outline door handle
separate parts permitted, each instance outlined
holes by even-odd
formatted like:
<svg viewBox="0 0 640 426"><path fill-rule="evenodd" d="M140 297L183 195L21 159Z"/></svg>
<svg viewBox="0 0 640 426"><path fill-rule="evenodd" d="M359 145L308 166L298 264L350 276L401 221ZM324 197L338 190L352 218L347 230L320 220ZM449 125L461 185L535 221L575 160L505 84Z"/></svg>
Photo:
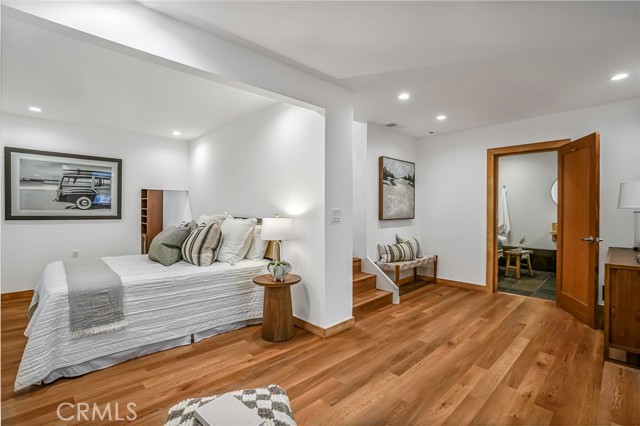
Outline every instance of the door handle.
<svg viewBox="0 0 640 426"><path fill-rule="evenodd" d="M603 239L601 239L598 237L589 236L589 237L582 238L579 240L585 241L591 243L598 243L603 241Z"/></svg>

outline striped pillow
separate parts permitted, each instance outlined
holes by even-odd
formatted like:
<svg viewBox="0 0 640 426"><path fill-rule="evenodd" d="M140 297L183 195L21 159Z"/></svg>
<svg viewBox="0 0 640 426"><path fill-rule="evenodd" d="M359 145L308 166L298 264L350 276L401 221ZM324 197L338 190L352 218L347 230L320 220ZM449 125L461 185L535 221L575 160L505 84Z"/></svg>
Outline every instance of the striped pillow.
<svg viewBox="0 0 640 426"><path fill-rule="evenodd" d="M378 244L378 249L380 257L381 262L385 263L405 261L415 260L415 253L413 247L407 241L402 243L389 245Z"/></svg>
<svg viewBox="0 0 640 426"><path fill-rule="evenodd" d="M396 237L397 243L401 243L405 242L409 243L412 247L414 251L415 255L416 258L420 258L424 257L423 251L423 247L418 239L414 237L410 238L404 238L397 235Z"/></svg>
<svg viewBox="0 0 640 426"><path fill-rule="evenodd" d="M217 255L222 239L222 233L218 222L212 222L208 224L204 223L197 226L189 235L182 245L181 253L184 260L198 266L210 266L216 259Z"/></svg>

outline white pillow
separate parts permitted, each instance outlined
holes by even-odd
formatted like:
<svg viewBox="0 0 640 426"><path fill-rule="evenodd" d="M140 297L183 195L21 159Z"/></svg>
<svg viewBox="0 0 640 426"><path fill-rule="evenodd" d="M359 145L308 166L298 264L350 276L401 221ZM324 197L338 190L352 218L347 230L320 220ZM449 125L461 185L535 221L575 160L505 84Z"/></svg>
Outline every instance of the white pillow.
<svg viewBox="0 0 640 426"><path fill-rule="evenodd" d="M247 259L255 260L259 260L263 259L266 252L267 246L269 241L261 239L261 235L262 225L256 225L250 247L245 257Z"/></svg>
<svg viewBox="0 0 640 426"><path fill-rule="evenodd" d="M214 222L218 222L221 224L227 217L228 216L226 212L224 214L220 214L206 215L204 214L200 215L196 222L197 225L206 224L210 224Z"/></svg>
<svg viewBox="0 0 640 426"><path fill-rule="evenodd" d="M420 258L424 257L423 251L423 247L419 240L418 239L414 237L406 238L401 237L397 234L396 237L397 243L401 243L405 242L409 243L414 251L415 255L416 258Z"/></svg>
<svg viewBox="0 0 640 426"><path fill-rule="evenodd" d="M234 264L244 258L248 251L252 241L255 227L257 223L257 219L243 219L227 218L221 225L223 239L217 261Z"/></svg>

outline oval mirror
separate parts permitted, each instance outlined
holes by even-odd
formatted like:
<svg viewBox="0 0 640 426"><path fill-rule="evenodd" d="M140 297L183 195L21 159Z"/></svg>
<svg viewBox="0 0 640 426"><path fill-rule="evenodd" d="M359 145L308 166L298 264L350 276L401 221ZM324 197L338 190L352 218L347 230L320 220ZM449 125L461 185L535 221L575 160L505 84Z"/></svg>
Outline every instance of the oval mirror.
<svg viewBox="0 0 640 426"><path fill-rule="evenodd" d="M556 179L552 185L551 188L551 197L555 204L558 204L558 180Z"/></svg>

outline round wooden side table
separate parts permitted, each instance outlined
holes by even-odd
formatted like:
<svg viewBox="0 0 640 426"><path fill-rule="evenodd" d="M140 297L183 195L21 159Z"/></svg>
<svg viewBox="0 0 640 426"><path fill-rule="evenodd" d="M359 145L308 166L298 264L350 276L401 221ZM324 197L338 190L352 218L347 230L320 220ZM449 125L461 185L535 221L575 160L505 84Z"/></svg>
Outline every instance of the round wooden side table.
<svg viewBox="0 0 640 426"><path fill-rule="evenodd" d="M263 323L262 330L262 338L267 341L274 342L279 342L288 340L292 338L294 334L294 328L290 287L300 282L301 276L290 274L286 276L284 281L275 281L270 274L265 274L254 277L253 281L255 284L264 287Z"/></svg>

